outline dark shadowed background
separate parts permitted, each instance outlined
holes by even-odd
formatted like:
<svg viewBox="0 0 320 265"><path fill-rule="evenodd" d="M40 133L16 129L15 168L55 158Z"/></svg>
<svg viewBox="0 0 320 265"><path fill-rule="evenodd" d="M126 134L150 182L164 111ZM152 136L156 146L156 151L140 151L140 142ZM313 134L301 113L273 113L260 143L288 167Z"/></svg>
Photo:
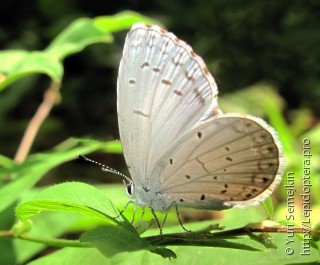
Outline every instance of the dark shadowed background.
<svg viewBox="0 0 320 265"><path fill-rule="evenodd" d="M2 0L0 6L0 50L21 49L32 51L45 49L57 35L78 18L111 15L127 10L135 11L158 21L177 36L192 46L195 52L203 58L219 85L219 99L224 111L241 109L248 113L267 119L270 124L276 128L283 143L287 160L287 170L295 170L297 178L301 186L302 162L302 138L309 136L314 145L312 150L315 160L320 152L320 143L319 139L320 95L320 1L276 0L263 1L183 0L168 1L162 0L141 1L137 0L107 1L70 0L66 1L42 0L16 1ZM70 137L80 137L105 141L119 139L116 104L116 87L118 67L127 30L114 33L114 42L91 45L82 51L66 58L64 62L64 77L62 82L60 103L53 108L49 116L41 126L31 150L31 154L46 152ZM25 129L39 106L51 81L46 75L33 75L24 78L0 91L0 157L14 158ZM98 183L121 182L117 176L102 171L98 168L75 158L74 160L54 168L36 185L40 186L72 180L78 180L88 183ZM127 169L122 155L97 152L88 156L128 175ZM318 163L313 163L313 187L317 196L313 196L313 207L319 209L320 169ZM219 212L208 216L208 212L193 211L183 214L184 221L217 218L225 213ZM277 213L283 220L287 209L285 188L281 186L273 195L281 208ZM14 223L14 204L10 209L10 224ZM251 103L259 93L256 98L259 104Z"/></svg>
<svg viewBox="0 0 320 265"><path fill-rule="evenodd" d="M0 9L0 49L17 49L40 50L45 48L56 35L75 19L81 17L94 17L100 15L111 15L122 10L134 10L158 20L179 37L189 43L204 60L218 82L221 95L246 87L261 81L268 81L274 84L287 103L286 112L303 107L309 107L315 114L319 113L320 73L320 31L319 12L320 4L315 1L261 1L251 2L227 1L164 1L160 0L144 1L72 1L32 0L27 2L11 1L2 1ZM97 139L119 138L116 117L116 87L117 69L126 31L115 35L115 43L93 45L82 52L66 59L61 104L54 108L50 117L42 127L32 151L39 151L52 146L69 136L91 136ZM42 99L44 90L48 85L49 80L41 75L33 78L26 78L1 93L0 110L0 137L2 153L8 156L13 156L24 128Z"/></svg>

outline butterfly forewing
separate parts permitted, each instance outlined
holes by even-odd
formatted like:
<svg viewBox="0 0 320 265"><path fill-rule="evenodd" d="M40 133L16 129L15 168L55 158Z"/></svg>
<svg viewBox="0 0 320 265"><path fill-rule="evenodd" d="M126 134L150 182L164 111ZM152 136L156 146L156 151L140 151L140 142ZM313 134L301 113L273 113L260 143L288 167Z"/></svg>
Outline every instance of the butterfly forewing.
<svg viewBox="0 0 320 265"><path fill-rule="evenodd" d="M262 120L248 115L232 114L222 114L204 121L178 140L161 159L154 169L153 176L160 176L160 190L171 200L183 205L195 208L216 209L222 209L232 207L245 207L257 204L265 199L276 187L280 183L284 165L284 160L281 145L273 129Z"/></svg>
<svg viewBox="0 0 320 265"><path fill-rule="evenodd" d="M122 147L129 170L136 185L140 185L150 179L154 166L164 153L172 146L179 136L190 130L196 123L205 117L214 115L219 112L217 105L217 89L214 79L210 74L201 58L195 54L189 46L174 35L156 26L149 26L138 23L133 26L127 37L120 65L118 79L118 117Z"/></svg>

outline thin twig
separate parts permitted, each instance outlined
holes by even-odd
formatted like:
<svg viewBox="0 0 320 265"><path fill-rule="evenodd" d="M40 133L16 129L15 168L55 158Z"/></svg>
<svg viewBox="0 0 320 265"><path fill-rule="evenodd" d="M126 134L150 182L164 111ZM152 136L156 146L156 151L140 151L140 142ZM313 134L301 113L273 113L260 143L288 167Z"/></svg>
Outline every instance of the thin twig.
<svg viewBox="0 0 320 265"><path fill-rule="evenodd" d="M294 233L303 233L308 232L310 231L303 228L293 228L289 230L288 228L284 227L241 227L243 228L239 228L225 231L216 232L215 231L214 236L229 236L227 235L235 236L250 233L289 233L287 232Z"/></svg>
<svg viewBox="0 0 320 265"><path fill-rule="evenodd" d="M86 248L90 248L93 246L89 243L81 242L78 240L74 240L53 238L44 238L36 236L30 236L26 234L25 234L14 236L12 230L9 230L5 231L0 231L0 237L3 238L16 238L27 241L31 242L40 243L48 246L65 247L73 247Z"/></svg>
<svg viewBox="0 0 320 265"><path fill-rule="evenodd" d="M231 236L231 237L243 235L247 235L251 233L289 233L287 232L294 233L306 233L310 232L315 233L314 231L310 231L306 229L302 228L293 228L289 230L285 227L254 227L246 226L239 228L228 230L215 232L211 233L210 230L221 230L221 227L217 226L209 226L209 227L199 231L183 233L175 233L152 236L145 237L145 239L151 242L156 241L164 241L172 239L182 239L198 237L204 236L208 237L209 236L215 238L222 238Z"/></svg>
<svg viewBox="0 0 320 265"><path fill-rule="evenodd" d="M43 101L37 110L35 114L31 120L25 132L21 141L14 159L15 163L22 163L26 158L29 152L40 127L50 112L53 106L59 102L59 97L60 83L52 82L49 87L46 91L44 95Z"/></svg>
<svg viewBox="0 0 320 265"><path fill-rule="evenodd" d="M319 231L315 230L311 231L303 228L294 228L289 230L284 227L249 227L247 226L230 230L222 231L212 233L209 231L216 230L220 230L224 228L217 225L211 225L201 230L192 232L179 233L165 234L161 235L144 237L144 239L153 245L161 246L174 245L185 245L192 242L196 244L201 241L202 243L206 240L213 239L224 239L231 238L242 235L249 235L254 232L265 233L286 233L290 232L297 233L310 233L314 235L319 235ZM28 241L40 243L50 246L56 246L63 247L67 246L78 247L93 247L88 243L84 243L77 240L57 239L53 239L43 238L26 234L14 235L11 229L6 231L0 231L0 238L17 238Z"/></svg>

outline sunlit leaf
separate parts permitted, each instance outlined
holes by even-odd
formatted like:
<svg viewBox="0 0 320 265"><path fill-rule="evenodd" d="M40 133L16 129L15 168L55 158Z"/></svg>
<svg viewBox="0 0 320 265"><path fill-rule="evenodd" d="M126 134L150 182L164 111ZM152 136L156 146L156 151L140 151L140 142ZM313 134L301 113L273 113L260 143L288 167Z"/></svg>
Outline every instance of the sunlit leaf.
<svg viewBox="0 0 320 265"><path fill-rule="evenodd" d="M103 220L107 223L120 224L121 218L118 211L107 197L92 186L78 182L70 182L56 185L46 189L39 193L36 197L31 200L18 205L16 209L16 214L20 219L24 220L38 214L42 211L55 211L80 214Z"/></svg>
<svg viewBox="0 0 320 265"><path fill-rule="evenodd" d="M78 154L85 154L99 149L103 147L104 143L93 141L82 141L79 146L79 141L74 140L72 145L67 150L55 151L38 154L30 155L24 163L7 168L0 169L0 179L5 177L12 180L0 185L0 199L1 197L0 211L4 209L17 200L21 196L24 191L26 191L32 187L51 169L69 160L76 159Z"/></svg>
<svg viewBox="0 0 320 265"><path fill-rule="evenodd" d="M45 74L49 76L54 82L60 83L63 75L63 67L61 63L55 58L44 52L36 51L38 52L21 53L20 55L16 53L7 54L4 59L7 60L0 62L5 64L8 62L9 66L6 70L10 70L0 81L0 90L4 88L10 84L23 77L32 74Z"/></svg>
<svg viewBox="0 0 320 265"><path fill-rule="evenodd" d="M113 41L113 38L109 32L104 32L94 25L93 19L84 18L76 20L60 33L52 42L48 47L46 51L59 60L63 60L67 56L78 52L82 50L87 46L94 43L102 43L100 42L108 43Z"/></svg>
<svg viewBox="0 0 320 265"><path fill-rule="evenodd" d="M160 23L154 20L135 12L129 11L124 11L115 15L109 16L101 16L94 18L94 24L101 30L105 32L113 32L122 30L127 29L131 27L133 23L140 22L142 22L148 24L156 24L161 25Z"/></svg>

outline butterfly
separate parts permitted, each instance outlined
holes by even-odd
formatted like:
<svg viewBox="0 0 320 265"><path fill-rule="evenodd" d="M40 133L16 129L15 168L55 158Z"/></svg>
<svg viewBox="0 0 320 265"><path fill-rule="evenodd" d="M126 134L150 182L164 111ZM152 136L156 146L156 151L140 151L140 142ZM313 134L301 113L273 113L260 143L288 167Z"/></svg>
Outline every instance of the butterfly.
<svg viewBox="0 0 320 265"><path fill-rule="evenodd" d="M285 163L282 147L275 130L261 119L250 115L233 113L225 114L218 107L218 90L215 80L209 72L204 62L193 50L190 46L171 33L155 25L135 23L127 35L119 68L117 84L117 106L120 137L124 155L132 180L126 181L126 189L134 204L144 207L148 207L153 211L166 211L173 205L200 209L221 210L231 208L242 208L257 205L268 197L280 183Z"/></svg>

